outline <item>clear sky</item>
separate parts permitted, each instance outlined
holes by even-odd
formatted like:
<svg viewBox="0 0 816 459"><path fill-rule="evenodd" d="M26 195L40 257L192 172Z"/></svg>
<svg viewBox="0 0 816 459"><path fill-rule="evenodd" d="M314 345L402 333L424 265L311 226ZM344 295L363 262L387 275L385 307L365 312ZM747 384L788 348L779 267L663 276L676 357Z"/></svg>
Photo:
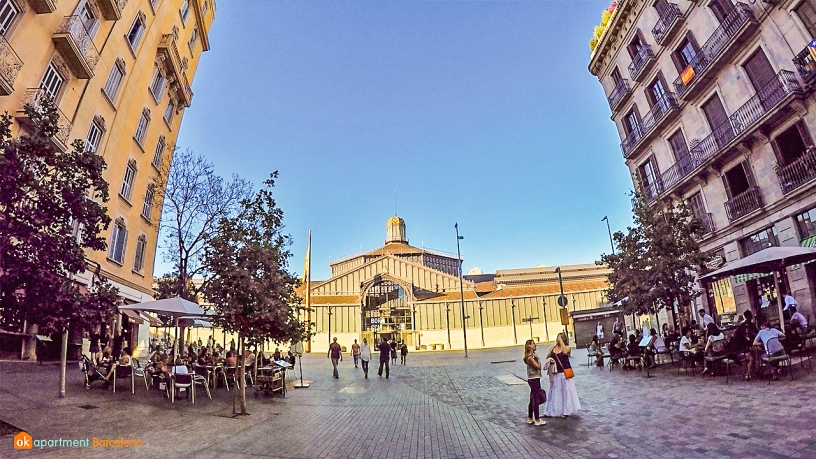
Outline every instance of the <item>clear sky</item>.
<svg viewBox="0 0 816 459"><path fill-rule="evenodd" d="M204 54L193 83L194 101L185 114L177 146L205 155L222 175L238 174L258 185L273 170L281 171L275 193L294 243L291 270L302 273L307 231L312 229L312 279L329 278L328 260L361 250L378 248L384 241L386 220L396 212L405 219L411 245L456 253L454 222L460 226L465 271L476 266L487 272L538 265L592 263L611 249L603 216L608 215L614 232L631 223L629 193L632 186L605 96L596 78L588 72L589 40L608 1L263 1L219 0L210 39L212 49Z"/></svg>

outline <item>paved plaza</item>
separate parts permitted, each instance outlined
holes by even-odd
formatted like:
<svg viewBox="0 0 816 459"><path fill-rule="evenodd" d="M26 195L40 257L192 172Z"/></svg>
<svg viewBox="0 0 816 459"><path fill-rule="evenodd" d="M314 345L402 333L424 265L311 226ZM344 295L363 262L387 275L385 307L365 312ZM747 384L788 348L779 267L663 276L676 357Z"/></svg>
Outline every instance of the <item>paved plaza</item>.
<svg viewBox="0 0 816 459"><path fill-rule="evenodd" d="M174 406L156 392L146 393L143 386L132 395L122 383L116 395L97 387L83 390L76 364L69 366L68 397L56 398L58 367L25 363L0 363L0 457L120 457L125 456L158 457L394 458L635 457L685 458L744 457L816 457L815 374L795 366L795 380L745 382L736 376L727 386L724 379L681 375L667 365L656 370L650 380L639 371L607 371L585 366L585 353L576 350L573 359L582 412L568 419L548 419L547 426L537 427L526 425L527 384L509 385L525 374L520 347L494 350L472 350L467 360L461 352L430 352L409 354L408 365L392 367L391 379L378 378L374 367L367 381L348 357L340 364L340 380L331 379L331 363L325 356L309 355L303 358L304 375L315 383L308 389L290 390L286 396L255 398L248 389L249 417L231 416L231 393L217 389L212 400L199 396L195 404L181 398ZM130 438L143 440L138 450L70 448L13 451L12 438L19 427L38 439Z"/></svg>

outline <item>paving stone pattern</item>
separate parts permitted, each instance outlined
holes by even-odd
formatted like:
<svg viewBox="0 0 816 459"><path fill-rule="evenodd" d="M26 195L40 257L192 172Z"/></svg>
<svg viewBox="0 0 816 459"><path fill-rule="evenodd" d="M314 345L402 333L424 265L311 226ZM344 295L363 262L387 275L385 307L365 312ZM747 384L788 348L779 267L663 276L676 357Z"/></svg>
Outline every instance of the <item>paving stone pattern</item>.
<svg viewBox="0 0 816 459"><path fill-rule="evenodd" d="M405 458L576 458L580 457L621 458L816 457L816 417L814 387L816 375L795 365L796 381L743 381L737 368L728 386L723 377L711 378L681 374L664 365L648 380L641 371L608 371L582 365L587 359L580 350L572 358L583 411L567 419L551 418L543 428L526 425L527 385L507 385L511 375L525 378L520 348L472 351L466 360L461 352L432 352L409 354L408 366L392 365L390 379L378 378L374 370L367 381L348 359L340 364L340 379L331 379L331 362L315 354L303 357L304 377L315 381L310 389L290 390L286 397L254 397L251 387L248 391L249 417L232 417L232 393L218 388L210 401L200 393L195 404L182 398L172 405L161 395L138 388L134 395L122 383L115 395L99 387L84 391L76 365L69 366L68 397L56 398L57 366L22 363L0 363L0 421L27 430L35 438L132 438L144 441L141 450L60 448L16 453L12 448L11 431L0 429L0 457L110 457L133 456L148 457Z"/></svg>

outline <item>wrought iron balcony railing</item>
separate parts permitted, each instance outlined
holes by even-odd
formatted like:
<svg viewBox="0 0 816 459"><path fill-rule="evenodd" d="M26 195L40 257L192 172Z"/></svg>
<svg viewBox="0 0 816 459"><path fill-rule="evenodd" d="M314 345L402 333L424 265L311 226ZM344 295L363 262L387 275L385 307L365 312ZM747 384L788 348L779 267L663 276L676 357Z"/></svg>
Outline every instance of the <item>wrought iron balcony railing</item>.
<svg viewBox="0 0 816 459"><path fill-rule="evenodd" d="M783 193L788 194L805 184L816 178L816 149L811 148L802 156L791 163L783 167L779 167L776 171Z"/></svg>
<svg viewBox="0 0 816 459"><path fill-rule="evenodd" d="M768 83L750 99L733 113L726 122L717 127L711 134L698 143L692 146L688 156L685 156L661 174L662 181L666 189L670 189L721 151L734 144L735 139L752 130L762 118L771 113L790 95L802 95L802 90L793 73L783 69Z"/></svg>
<svg viewBox="0 0 816 459"><path fill-rule="evenodd" d="M653 182L644 184L642 188L644 195L648 202L653 202L663 191L663 187L660 178L658 178Z"/></svg>
<svg viewBox="0 0 816 459"><path fill-rule="evenodd" d="M806 85L810 85L816 76L816 62L809 48L807 46L794 57L793 61L799 73Z"/></svg>
<svg viewBox="0 0 816 459"><path fill-rule="evenodd" d="M742 36L749 23L756 26L757 22L752 11L746 4L739 2L734 5L733 11L728 15L700 49L690 63L688 67L673 83L678 97L682 99L689 93L692 87L700 86L702 81L708 81L711 77L705 75L720 59L735 41L738 37ZM686 82L683 81L683 74L686 74Z"/></svg>
<svg viewBox="0 0 816 459"><path fill-rule="evenodd" d="M632 79L633 80L638 82L640 77L651 64L654 63L655 57L650 45L643 45L638 52L633 58L631 63L628 68Z"/></svg>
<svg viewBox="0 0 816 459"><path fill-rule="evenodd" d="M74 74L80 79L88 79L93 77L95 68L99 59L99 54L80 17L75 15L65 17L56 31L53 36L53 40L60 53L66 60Z"/></svg>
<svg viewBox="0 0 816 459"><path fill-rule="evenodd" d="M608 97L609 104L612 111L615 112L620 104L631 94L631 89L628 80L624 79L620 79L616 84L612 91Z"/></svg>
<svg viewBox="0 0 816 459"><path fill-rule="evenodd" d="M628 158L633 151L659 127L662 121L666 119L668 114L673 110L679 108L674 93L666 93L664 97L656 102L643 118L638 126L622 141L621 146L624 158Z"/></svg>
<svg viewBox="0 0 816 459"><path fill-rule="evenodd" d="M673 36L682 20L682 15L677 5L673 3L667 3L667 5L656 24L652 30L653 36L657 44L661 46Z"/></svg>
<svg viewBox="0 0 816 459"><path fill-rule="evenodd" d="M0 95L8 95L12 93L14 89L13 87L17 77L23 65L22 61L8 42L4 36L0 34Z"/></svg>
<svg viewBox="0 0 816 459"><path fill-rule="evenodd" d="M730 222L732 222L762 207L762 198L758 187L752 187L747 190L732 198L725 202L725 207L727 216Z"/></svg>
<svg viewBox="0 0 816 459"><path fill-rule="evenodd" d="M715 230L711 213L704 213L701 215L694 215L702 224L703 228L703 235L712 234Z"/></svg>
<svg viewBox="0 0 816 459"><path fill-rule="evenodd" d="M44 90L40 88L28 88L25 93L17 113L16 117L22 126L27 128L30 127L30 121L24 107L29 104L35 111L41 112L42 99L45 94ZM68 118L57 108L58 119L57 122L57 130L52 139L56 147L65 152L68 148L71 131L73 127Z"/></svg>

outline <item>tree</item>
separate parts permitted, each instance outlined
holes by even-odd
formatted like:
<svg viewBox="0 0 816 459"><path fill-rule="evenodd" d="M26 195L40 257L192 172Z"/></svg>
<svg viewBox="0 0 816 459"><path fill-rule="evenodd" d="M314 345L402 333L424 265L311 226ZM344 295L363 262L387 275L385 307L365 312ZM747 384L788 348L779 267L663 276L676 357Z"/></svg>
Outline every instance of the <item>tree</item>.
<svg viewBox="0 0 816 459"><path fill-rule="evenodd" d="M26 132L15 139L11 135L11 119L6 113L0 119L0 251L0 322L16 328L26 324L34 324L40 334L63 332L63 366L67 347L68 323L86 325L107 319L115 306L117 292L97 273L92 284L86 288L71 279L87 269L85 250L106 250L106 242L101 233L111 222L106 210L100 203L108 202L108 185L101 175L106 166L101 157L85 150L84 143L76 139L66 153L54 147L52 139L58 130L58 114L55 105L45 96L40 100L24 107L30 124ZM64 397L64 365L60 394Z"/></svg>
<svg viewBox="0 0 816 459"><path fill-rule="evenodd" d="M671 309L674 304L687 305L699 295L694 274L704 262L705 256L701 253L698 241L703 232L703 226L684 201L675 204L667 200L650 203L640 194L634 194L633 199L634 226L627 228L627 233L617 232L612 236L618 249L616 254L603 254L600 263L608 265L612 271L609 277L610 288L607 295L611 302L622 301L621 309L624 313L651 314L665 308Z"/></svg>
<svg viewBox="0 0 816 459"><path fill-rule="evenodd" d="M215 237L210 239L204 258L211 276L204 289L205 296L212 305L215 314L213 320L226 331L239 334L240 360L243 356L246 345L258 345L267 340L282 342L304 340L306 332L305 324L299 321L299 313L304 309L294 290L300 281L287 270L288 259L292 256L287 247L291 244L291 237L282 233L283 211L278 208L271 193L278 172L274 172L252 199L243 199L237 217L220 219ZM244 377L244 365L239 363L237 379L239 386L240 414L247 415Z"/></svg>
<svg viewBox="0 0 816 459"><path fill-rule="evenodd" d="M251 183L234 175L228 183L214 172L212 164L188 150L174 154L172 165L166 175L166 188L162 195L163 209L162 223L164 260L175 264L173 272L165 274L160 281L159 298L178 296L195 302L203 285L193 285L191 281L193 277L203 275L207 269L203 257L208 238L215 237L220 219L233 217L239 209L241 200L251 196Z"/></svg>

